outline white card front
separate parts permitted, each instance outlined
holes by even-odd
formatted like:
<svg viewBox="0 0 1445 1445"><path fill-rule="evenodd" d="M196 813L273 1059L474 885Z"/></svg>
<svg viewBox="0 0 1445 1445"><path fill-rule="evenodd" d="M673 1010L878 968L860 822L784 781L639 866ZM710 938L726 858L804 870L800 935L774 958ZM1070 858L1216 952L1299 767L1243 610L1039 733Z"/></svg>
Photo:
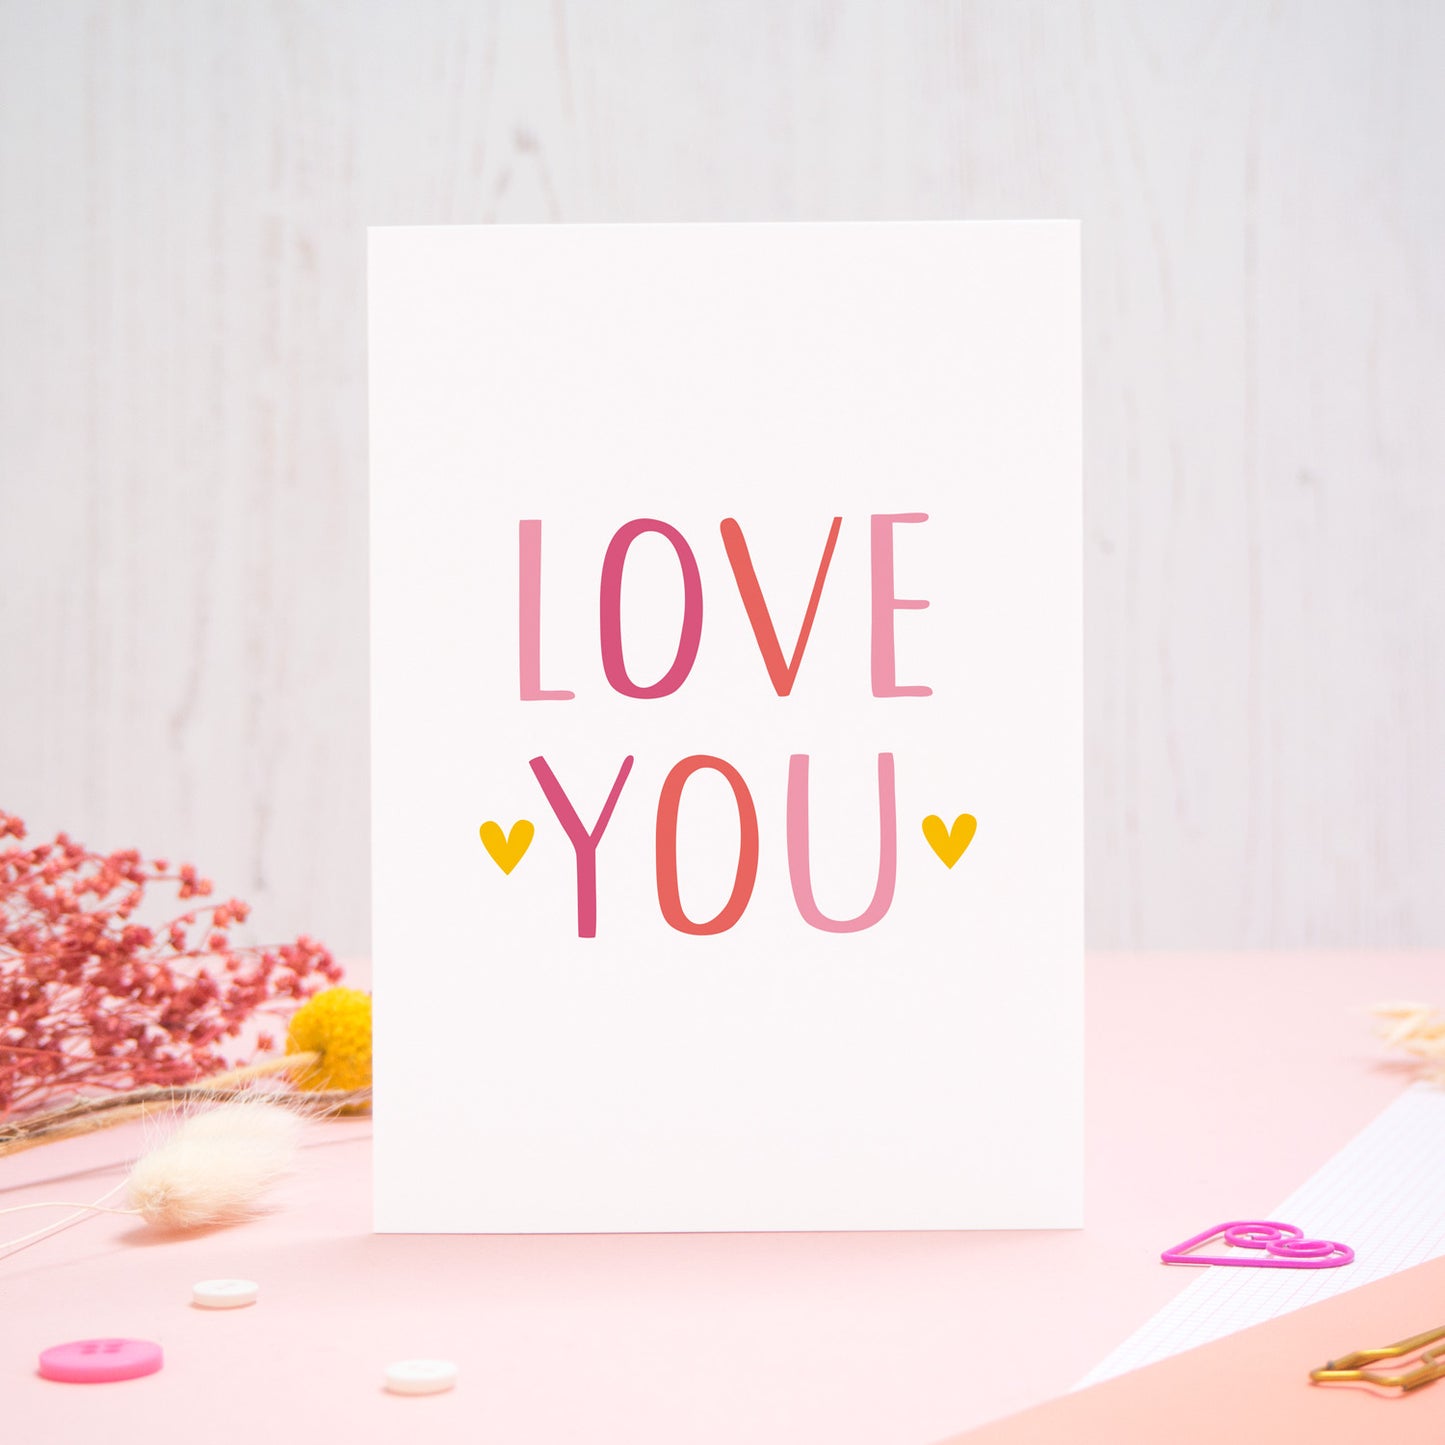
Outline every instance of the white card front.
<svg viewBox="0 0 1445 1445"><path fill-rule="evenodd" d="M1073 222L387 228L370 233L376 1228L387 1231L502 1232L964 1229L1078 1226L1082 1191L1082 725L1079 253Z"/></svg>

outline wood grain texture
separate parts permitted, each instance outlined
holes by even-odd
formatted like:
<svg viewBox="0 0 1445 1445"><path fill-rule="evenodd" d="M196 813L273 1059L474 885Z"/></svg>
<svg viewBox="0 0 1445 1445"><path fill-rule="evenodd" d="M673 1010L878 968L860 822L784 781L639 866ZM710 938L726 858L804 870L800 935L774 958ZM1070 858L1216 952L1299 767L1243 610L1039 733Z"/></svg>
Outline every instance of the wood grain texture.
<svg viewBox="0 0 1445 1445"><path fill-rule="evenodd" d="M705 0L330 0L0 0L0 800L41 831L65 825L90 842L194 856L278 934L309 928L348 952L367 947L365 226L399 222L1080 216L1085 236L1088 891L1090 941L1099 946L1428 945L1445 933L1445 773L1434 755L1445 713L1445 403L1445 6L1425 2L1131 3Z"/></svg>

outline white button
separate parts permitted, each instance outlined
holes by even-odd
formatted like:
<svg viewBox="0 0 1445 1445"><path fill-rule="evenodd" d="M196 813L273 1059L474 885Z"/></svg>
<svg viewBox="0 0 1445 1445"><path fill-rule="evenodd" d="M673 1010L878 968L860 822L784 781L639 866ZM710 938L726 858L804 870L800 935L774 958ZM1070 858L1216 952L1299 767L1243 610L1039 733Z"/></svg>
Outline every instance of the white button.
<svg viewBox="0 0 1445 1445"><path fill-rule="evenodd" d="M439 1393L453 1388L457 1380L457 1367L450 1361L434 1359L413 1359L393 1363L386 1368L386 1388L394 1393L416 1395Z"/></svg>
<svg viewBox="0 0 1445 1445"><path fill-rule="evenodd" d="M196 1283L193 1287L193 1303L202 1307L216 1309L236 1308L254 1303L259 1295L259 1285L253 1281L241 1279L211 1279Z"/></svg>

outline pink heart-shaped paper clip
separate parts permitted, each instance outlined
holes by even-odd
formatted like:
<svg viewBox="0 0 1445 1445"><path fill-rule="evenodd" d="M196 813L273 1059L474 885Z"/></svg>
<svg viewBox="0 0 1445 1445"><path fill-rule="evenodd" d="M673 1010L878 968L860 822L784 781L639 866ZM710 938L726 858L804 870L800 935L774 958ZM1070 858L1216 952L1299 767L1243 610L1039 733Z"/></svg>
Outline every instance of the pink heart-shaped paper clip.
<svg viewBox="0 0 1445 1445"><path fill-rule="evenodd" d="M1161 1261L1168 1264L1209 1265L1280 1268L1334 1268L1351 1263L1355 1257L1352 1248L1334 1241L1306 1239L1296 1226L1268 1221L1231 1221L1208 1229L1161 1253ZM1233 1249L1259 1251L1257 1258L1245 1254L1211 1255L1191 1252L1220 1238Z"/></svg>

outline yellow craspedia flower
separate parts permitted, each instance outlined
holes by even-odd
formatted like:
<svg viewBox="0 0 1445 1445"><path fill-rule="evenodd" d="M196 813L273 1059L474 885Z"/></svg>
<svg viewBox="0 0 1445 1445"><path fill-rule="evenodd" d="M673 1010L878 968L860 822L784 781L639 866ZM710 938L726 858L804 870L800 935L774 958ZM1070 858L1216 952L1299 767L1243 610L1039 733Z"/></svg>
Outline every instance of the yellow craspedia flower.
<svg viewBox="0 0 1445 1445"><path fill-rule="evenodd" d="M372 1000L368 993L345 987L331 987L316 994L293 1015L287 1029L286 1054L315 1053L320 1055L318 1062L296 1070L292 1077L299 1088L308 1091L329 1089L354 1090L372 1086Z"/></svg>

